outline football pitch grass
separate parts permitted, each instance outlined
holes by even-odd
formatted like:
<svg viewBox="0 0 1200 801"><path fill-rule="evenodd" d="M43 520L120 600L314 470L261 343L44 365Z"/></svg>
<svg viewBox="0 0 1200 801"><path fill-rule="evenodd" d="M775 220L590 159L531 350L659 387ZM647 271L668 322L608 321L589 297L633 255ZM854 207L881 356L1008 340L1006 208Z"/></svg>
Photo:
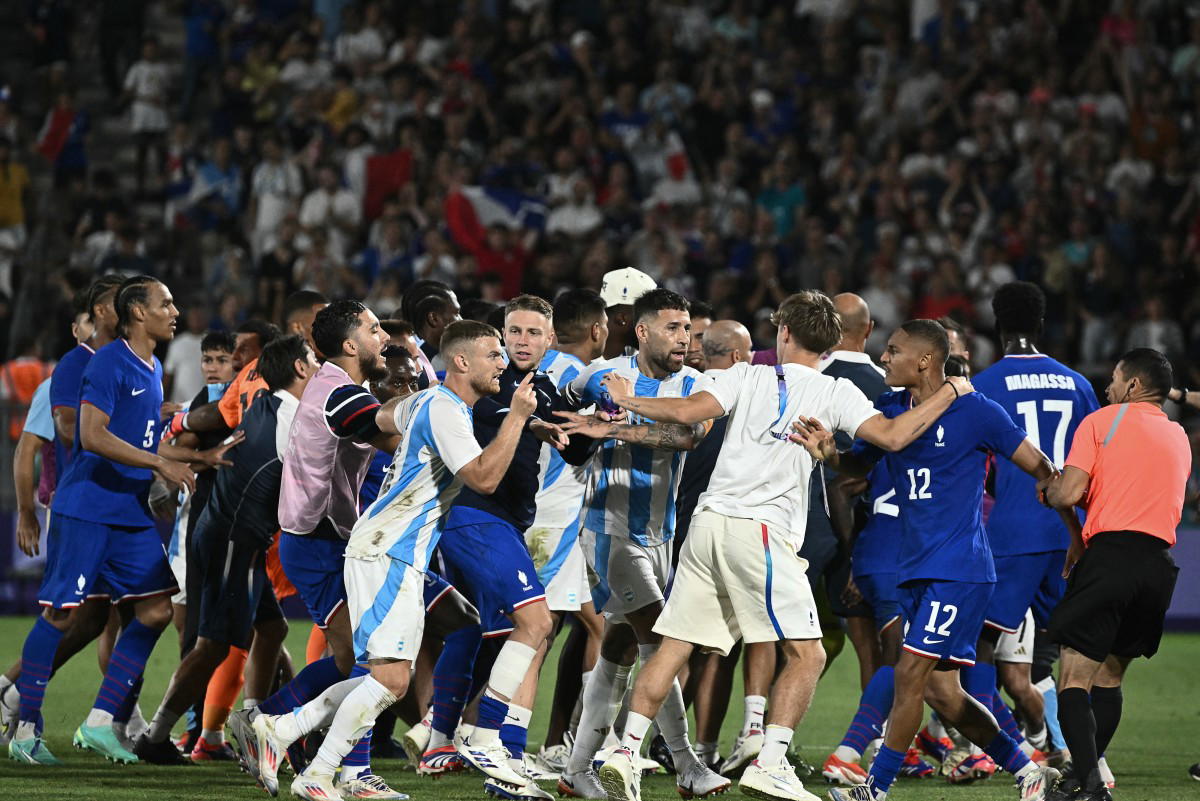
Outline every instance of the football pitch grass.
<svg viewBox="0 0 1200 801"><path fill-rule="evenodd" d="M71 748L71 734L86 714L100 681L94 649L88 649L58 673L49 688L44 715L50 748L65 764L57 768L41 768L0 760L0 799L28 799L96 801L231 801L268 797L231 763L171 768L146 765L115 766L90 753ZM1125 715L1108 757L1119 781L1114 796L1124 801L1193 801L1200 798L1200 784L1189 779L1186 767L1200 758L1200 635L1170 635L1154 661L1135 663L1126 685ZM811 712L796 736L805 759L818 767L839 740L857 703L857 666L852 652L847 648L820 683ZM397 789L410 794L415 801L484 799L481 777L461 774L436 781L418 778L401 759L376 762L375 769ZM1017 798L1010 778L1002 774L988 781L970 786L950 786L940 779L899 781L889 796L896 801L985 801ZM152 715L177 660L174 635L163 636L148 667L141 705L147 717ZM16 660L32 619L0 617L0 665ZM643 797L648 801L677 798L673 778L661 775L643 781ZM539 697L529 740L534 750L543 738L550 699L550 678ZM722 753L728 753L741 720L740 681L722 734ZM287 643L293 657L302 659L308 626L295 620ZM826 785L819 778L806 786L823 797ZM280 797L289 798L290 776L283 775ZM548 661L544 676L553 677L556 654ZM739 797L735 784L728 797Z"/></svg>

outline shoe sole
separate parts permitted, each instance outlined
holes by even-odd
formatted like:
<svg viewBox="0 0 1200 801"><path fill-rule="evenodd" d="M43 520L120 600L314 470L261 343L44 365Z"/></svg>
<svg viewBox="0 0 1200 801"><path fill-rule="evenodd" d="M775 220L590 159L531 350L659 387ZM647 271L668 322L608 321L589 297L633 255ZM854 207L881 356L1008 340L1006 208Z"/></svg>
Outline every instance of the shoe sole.
<svg viewBox="0 0 1200 801"><path fill-rule="evenodd" d="M821 770L821 776L830 784L852 787L866 783L866 776L860 778L853 775L840 769Z"/></svg>
<svg viewBox="0 0 1200 801"><path fill-rule="evenodd" d="M86 751L91 751L100 755L106 760L118 764L135 764L139 761L135 754L131 759L112 755L93 745L87 742L77 735L72 740L73 747L79 750Z"/></svg>
<svg viewBox="0 0 1200 801"><path fill-rule="evenodd" d="M773 794L761 789L739 785L739 792L744 795L764 801L795 801L787 796Z"/></svg>
<svg viewBox="0 0 1200 801"><path fill-rule="evenodd" d="M724 794L728 792L732 786L732 782L729 782L719 787L701 794L676 785L676 789L681 798L687 799L702 798L706 798Z"/></svg>
<svg viewBox="0 0 1200 801"><path fill-rule="evenodd" d="M618 770L607 765L602 765L598 772L599 783L604 790L608 799L612 801L639 801L638 797L629 791L625 779Z"/></svg>

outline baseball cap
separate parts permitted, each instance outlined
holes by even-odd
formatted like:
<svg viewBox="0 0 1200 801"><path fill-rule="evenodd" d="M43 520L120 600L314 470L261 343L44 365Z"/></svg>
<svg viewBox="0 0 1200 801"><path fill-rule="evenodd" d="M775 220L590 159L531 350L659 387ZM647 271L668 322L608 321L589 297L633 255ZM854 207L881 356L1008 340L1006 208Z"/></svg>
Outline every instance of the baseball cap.
<svg viewBox="0 0 1200 801"><path fill-rule="evenodd" d="M609 307L620 305L631 305L644 294L658 287L655 281L647 274L633 267L627 267L621 269L610 271L604 275L600 294L605 303Z"/></svg>

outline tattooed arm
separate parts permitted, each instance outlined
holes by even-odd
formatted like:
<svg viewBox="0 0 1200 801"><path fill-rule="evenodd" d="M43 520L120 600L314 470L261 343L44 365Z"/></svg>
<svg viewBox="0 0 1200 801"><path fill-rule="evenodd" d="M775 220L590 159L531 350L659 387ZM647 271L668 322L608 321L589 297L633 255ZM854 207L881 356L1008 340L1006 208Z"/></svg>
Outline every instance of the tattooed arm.
<svg viewBox="0 0 1200 801"><path fill-rule="evenodd" d="M634 425L611 424L606 438L655 449L677 451L689 451L694 449L708 432L711 426L711 420L693 424L661 423Z"/></svg>

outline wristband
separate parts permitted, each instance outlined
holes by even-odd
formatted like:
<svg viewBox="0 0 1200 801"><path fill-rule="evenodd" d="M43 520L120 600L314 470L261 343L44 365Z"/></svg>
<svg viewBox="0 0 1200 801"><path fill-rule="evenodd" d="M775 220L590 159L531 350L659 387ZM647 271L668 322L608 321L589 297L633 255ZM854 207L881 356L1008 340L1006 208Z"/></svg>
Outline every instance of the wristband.
<svg viewBox="0 0 1200 801"><path fill-rule="evenodd" d="M1182 388L1173 388L1172 392L1176 389L1180 392L1180 396L1178 400L1172 401L1178 404L1183 406L1186 402L1187 395L1189 391L1186 387L1182 387ZM1169 398L1169 392L1168 395Z"/></svg>
<svg viewBox="0 0 1200 801"><path fill-rule="evenodd" d="M950 386L956 397L956 401L960 397L959 393L957 389L949 379L946 379L944 384Z"/></svg>

